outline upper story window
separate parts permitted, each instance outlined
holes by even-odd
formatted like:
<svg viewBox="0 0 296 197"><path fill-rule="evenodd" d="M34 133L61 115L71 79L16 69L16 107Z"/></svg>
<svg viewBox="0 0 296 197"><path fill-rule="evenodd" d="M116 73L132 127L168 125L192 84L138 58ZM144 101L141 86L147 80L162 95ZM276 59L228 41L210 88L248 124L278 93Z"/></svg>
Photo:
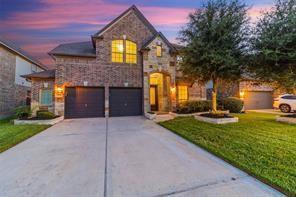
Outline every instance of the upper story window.
<svg viewBox="0 0 296 197"><path fill-rule="evenodd" d="M178 98L179 102L184 102L188 100L188 87L186 86L178 86Z"/></svg>
<svg viewBox="0 0 296 197"><path fill-rule="evenodd" d="M135 64L137 63L137 46L134 42L126 40L113 40L112 43L112 59L111 57L112 62L114 62L123 63L123 62Z"/></svg>
<svg viewBox="0 0 296 197"><path fill-rule="evenodd" d="M112 62L123 62L123 57L124 51L123 40L113 40L112 43Z"/></svg>
<svg viewBox="0 0 296 197"><path fill-rule="evenodd" d="M162 47L159 45L157 45L156 48L156 53L157 57L161 57L162 55Z"/></svg>
<svg viewBox="0 0 296 197"><path fill-rule="evenodd" d="M137 47L136 43L132 42L127 40L126 43L126 63L135 63L133 64L137 63Z"/></svg>

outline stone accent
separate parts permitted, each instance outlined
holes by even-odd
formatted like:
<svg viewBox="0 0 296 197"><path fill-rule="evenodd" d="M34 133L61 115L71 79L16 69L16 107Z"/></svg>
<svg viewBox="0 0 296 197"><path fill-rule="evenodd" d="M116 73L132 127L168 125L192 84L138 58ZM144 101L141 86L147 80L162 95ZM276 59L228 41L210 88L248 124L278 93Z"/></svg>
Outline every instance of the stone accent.
<svg viewBox="0 0 296 197"><path fill-rule="evenodd" d="M27 96L29 96L27 94L30 89L30 87L23 86L15 84L15 76L16 60L16 56L13 52L2 46L0 46L0 101L0 118L1 118L12 115L14 113L14 109L19 106L22 105L26 105Z"/></svg>
<svg viewBox="0 0 296 197"><path fill-rule="evenodd" d="M58 115L62 114L60 113L55 113L55 110L58 110L57 106L55 109L54 94L54 89L55 83L54 79L32 79L31 98L31 108L33 112L33 115L36 115L36 111L42 106L40 103L40 93L42 89L48 89L52 90L53 94L52 96L53 100L52 104L51 106L47 106L49 111Z"/></svg>
<svg viewBox="0 0 296 197"><path fill-rule="evenodd" d="M160 82L158 82L159 86L158 92L159 102L159 111L172 111L176 106L175 96L171 95L170 88L175 86L176 68L175 64L176 60L176 55L170 53L170 49L160 36L158 36L153 40L152 40L148 46L149 50L143 51L143 56L146 57L143 61L144 79L144 106L146 112L150 111L149 90L151 84L150 79L151 74L156 73L160 73L162 77ZM162 50L162 56L157 58L156 51L156 46L161 44Z"/></svg>

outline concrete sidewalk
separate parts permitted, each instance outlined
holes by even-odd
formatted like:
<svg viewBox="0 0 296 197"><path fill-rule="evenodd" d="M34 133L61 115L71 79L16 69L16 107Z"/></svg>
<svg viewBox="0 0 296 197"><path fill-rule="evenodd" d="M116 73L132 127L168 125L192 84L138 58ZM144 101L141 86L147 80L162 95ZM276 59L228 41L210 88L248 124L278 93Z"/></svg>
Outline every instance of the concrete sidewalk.
<svg viewBox="0 0 296 197"><path fill-rule="evenodd" d="M66 120L33 137L1 154L0 155L0 196L11 197L36 196L40 197L44 196L57 197L63 196L67 197L122 196L220 196L282 196L282 194L242 172L223 161L152 122L141 117L109 118L109 129L106 133L105 118Z"/></svg>

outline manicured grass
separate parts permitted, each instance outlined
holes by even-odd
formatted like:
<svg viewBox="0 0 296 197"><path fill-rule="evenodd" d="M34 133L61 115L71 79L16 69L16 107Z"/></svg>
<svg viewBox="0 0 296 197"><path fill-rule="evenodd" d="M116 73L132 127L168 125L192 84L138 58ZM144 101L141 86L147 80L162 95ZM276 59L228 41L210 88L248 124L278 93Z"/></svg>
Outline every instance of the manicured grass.
<svg viewBox="0 0 296 197"><path fill-rule="evenodd" d="M239 123L235 123L224 125L217 125L201 122L196 120L192 117L184 117L160 123L163 126L169 129L179 135L211 152L238 167L266 182L276 187L278 187L287 194L292 196L296 196L296 125L292 125L275 122L275 115L259 113L249 113L245 114L233 114L239 118Z"/></svg>
<svg viewBox="0 0 296 197"><path fill-rule="evenodd" d="M23 141L32 136L44 130L50 126L46 125L12 125L14 124L10 122L12 121L8 119L6 120L0 120L0 153Z"/></svg>

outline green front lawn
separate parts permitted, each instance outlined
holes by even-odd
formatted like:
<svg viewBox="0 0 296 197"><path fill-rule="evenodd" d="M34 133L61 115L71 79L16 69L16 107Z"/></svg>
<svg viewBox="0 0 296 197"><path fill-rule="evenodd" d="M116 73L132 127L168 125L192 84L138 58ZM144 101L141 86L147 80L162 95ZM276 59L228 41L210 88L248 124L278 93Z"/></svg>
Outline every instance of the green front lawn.
<svg viewBox="0 0 296 197"><path fill-rule="evenodd" d="M13 125L10 120L0 120L0 153L23 141L32 136L44 130L50 126L46 125Z"/></svg>
<svg viewBox="0 0 296 197"><path fill-rule="evenodd" d="M163 126L169 129L179 135L211 152L236 166L276 187L280 187L286 193L294 196L296 193L296 125L291 125L275 122L275 115L258 113L248 113L246 114L235 114L239 119L239 123L235 123L224 125L217 125L201 122L196 120L192 117L182 117L160 123Z"/></svg>

